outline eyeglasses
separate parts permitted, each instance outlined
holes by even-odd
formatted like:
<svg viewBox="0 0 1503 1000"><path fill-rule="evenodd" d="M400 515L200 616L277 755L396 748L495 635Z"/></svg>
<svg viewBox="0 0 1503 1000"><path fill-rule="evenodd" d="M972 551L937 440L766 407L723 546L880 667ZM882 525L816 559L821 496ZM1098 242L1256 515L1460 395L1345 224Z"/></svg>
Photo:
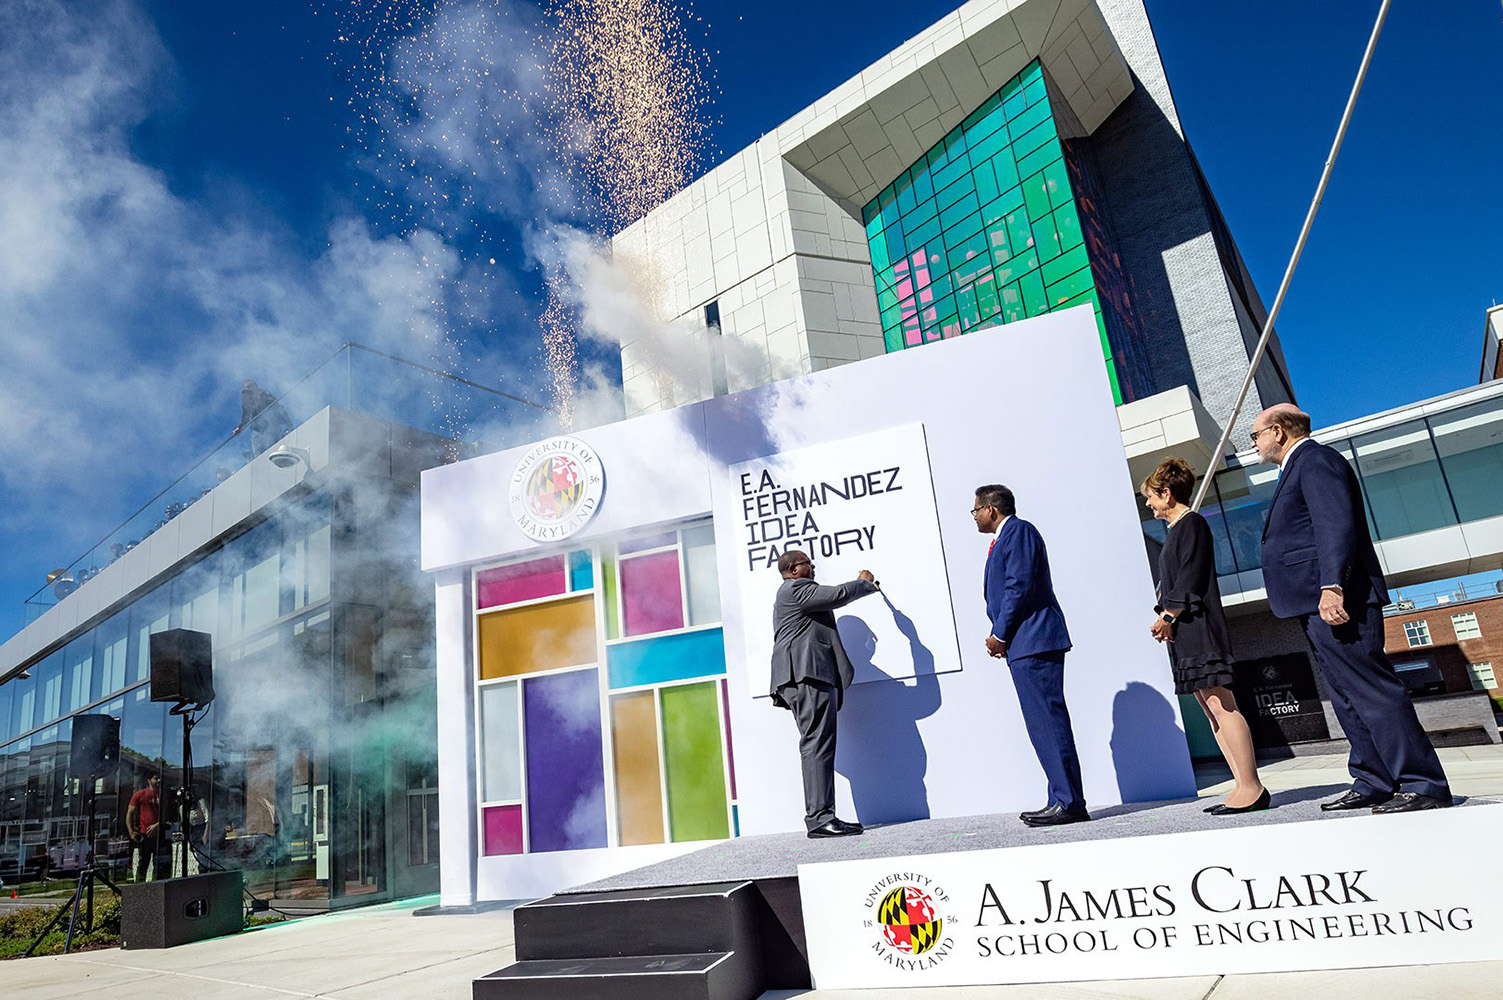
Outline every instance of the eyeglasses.
<svg viewBox="0 0 1503 1000"><path fill-rule="evenodd" d="M1274 425L1272 425L1251 432L1249 436L1251 443L1255 446L1261 434L1272 429Z"/></svg>
<svg viewBox="0 0 1503 1000"><path fill-rule="evenodd" d="M805 566L811 566L815 564L810 560L804 560L799 562L795 562L790 568L795 569Z"/></svg>
<svg viewBox="0 0 1503 1000"><path fill-rule="evenodd" d="M974 518L982 511L992 506L993 505L980 505L971 509L970 513Z"/></svg>

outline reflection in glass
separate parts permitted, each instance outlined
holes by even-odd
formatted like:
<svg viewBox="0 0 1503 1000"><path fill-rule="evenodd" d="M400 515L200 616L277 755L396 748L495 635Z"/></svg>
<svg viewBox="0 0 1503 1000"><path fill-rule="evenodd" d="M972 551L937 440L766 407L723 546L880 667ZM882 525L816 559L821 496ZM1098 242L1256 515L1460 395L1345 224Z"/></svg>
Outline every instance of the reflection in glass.
<svg viewBox="0 0 1503 1000"><path fill-rule="evenodd" d="M1262 567L1262 535L1267 516L1269 502L1276 487L1278 470L1274 466L1256 465L1223 471L1216 476L1215 484L1225 525L1226 534L1237 570L1244 572ZM1218 553L1218 570L1221 564Z"/></svg>
<svg viewBox="0 0 1503 1000"><path fill-rule="evenodd" d="M1503 397L1469 406L1432 418L1431 423L1440 457L1460 521L1466 522L1503 514Z"/></svg>
<svg viewBox="0 0 1503 1000"><path fill-rule="evenodd" d="M1447 493L1433 445L1424 421L1416 420L1356 438L1352 442L1378 537L1391 538L1455 524L1456 516Z"/></svg>

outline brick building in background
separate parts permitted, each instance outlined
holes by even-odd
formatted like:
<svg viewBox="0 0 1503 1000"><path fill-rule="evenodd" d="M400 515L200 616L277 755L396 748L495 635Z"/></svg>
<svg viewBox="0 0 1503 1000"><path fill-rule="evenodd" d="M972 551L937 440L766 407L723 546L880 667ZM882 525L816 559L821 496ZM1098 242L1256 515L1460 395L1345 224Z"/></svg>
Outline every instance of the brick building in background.
<svg viewBox="0 0 1503 1000"><path fill-rule="evenodd" d="M1478 597L1447 600L1422 608L1405 608L1405 600L1398 603L1399 610L1385 618L1385 648L1413 695L1450 694L1485 689L1496 705L1503 710L1503 690L1499 689L1498 674L1503 674L1503 592Z"/></svg>

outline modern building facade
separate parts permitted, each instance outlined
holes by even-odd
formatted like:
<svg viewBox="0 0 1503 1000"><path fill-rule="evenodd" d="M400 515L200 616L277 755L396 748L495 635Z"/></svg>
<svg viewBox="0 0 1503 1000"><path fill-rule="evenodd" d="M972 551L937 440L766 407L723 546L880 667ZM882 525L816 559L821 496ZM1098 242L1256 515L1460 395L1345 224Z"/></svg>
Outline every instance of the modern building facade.
<svg viewBox="0 0 1503 1000"><path fill-rule="evenodd" d="M623 377L629 415L940 340L1079 304L1092 306L1115 402L1133 402L1186 386L1211 413L1229 412L1266 314L1182 130L1142 0L972 0L722 164L614 237L614 257L637 273L662 317L702 328L711 348L703 379L689 379L648 339L622 344ZM1276 338L1250 403L1250 412L1293 396Z"/></svg>
<svg viewBox="0 0 1503 1000"><path fill-rule="evenodd" d="M1339 450L1356 469L1366 503L1368 522L1390 590L1503 568L1503 381L1495 381L1317 430L1314 438ZM1203 512L1213 527L1221 589L1239 659L1239 696L1257 703L1251 716L1259 743L1269 748L1341 737L1341 732L1299 625L1270 615L1262 579L1261 536L1278 469L1259 463L1255 450L1239 453L1218 473ZM1489 699L1499 696L1495 680L1473 680L1457 662L1448 670L1437 660L1435 674L1417 668L1406 675L1422 719L1438 741L1499 740ZM1144 531L1152 546L1163 537L1163 526L1140 505ZM1397 663L1416 662L1406 644L1389 641L1388 650ZM1426 618L1395 605L1387 609L1391 623ZM1197 750L1216 753L1204 738L1198 738ZM1451 630L1436 621L1432 637Z"/></svg>
<svg viewBox="0 0 1503 1000"><path fill-rule="evenodd" d="M432 585L417 568L419 471L459 457L454 439L390 420L439 426L429 399L459 386L417 368L351 345L282 400L289 412L308 417L274 448L254 455L244 437L233 439L33 598L34 620L0 648L0 870L7 882L75 872L90 851L120 879L164 877L184 838L192 842L195 865L243 869L251 892L283 910L318 910L427 892L437 887L438 840ZM216 699L193 733L191 806L179 810L173 793L185 783L181 722L150 696L150 636L179 627L212 635ZM121 720L119 767L92 782L70 772L71 729L81 714L108 714ZM155 806L164 835L142 849L127 836L127 813L147 806L152 778L161 779ZM523 428L542 409L497 396Z"/></svg>

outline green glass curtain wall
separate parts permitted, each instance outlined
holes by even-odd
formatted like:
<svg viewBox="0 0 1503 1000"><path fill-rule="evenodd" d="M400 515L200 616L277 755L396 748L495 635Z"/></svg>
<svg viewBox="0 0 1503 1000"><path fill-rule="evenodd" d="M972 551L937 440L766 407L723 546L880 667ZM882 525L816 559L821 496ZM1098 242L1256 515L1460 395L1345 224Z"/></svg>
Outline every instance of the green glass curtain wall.
<svg viewBox="0 0 1503 1000"><path fill-rule="evenodd" d="M863 213L871 254L881 320L888 353L967 333L979 327L1010 322L1085 303L1092 304L1116 402L1123 401L1069 174L1039 64L1035 61L993 95L866 206Z"/></svg>

